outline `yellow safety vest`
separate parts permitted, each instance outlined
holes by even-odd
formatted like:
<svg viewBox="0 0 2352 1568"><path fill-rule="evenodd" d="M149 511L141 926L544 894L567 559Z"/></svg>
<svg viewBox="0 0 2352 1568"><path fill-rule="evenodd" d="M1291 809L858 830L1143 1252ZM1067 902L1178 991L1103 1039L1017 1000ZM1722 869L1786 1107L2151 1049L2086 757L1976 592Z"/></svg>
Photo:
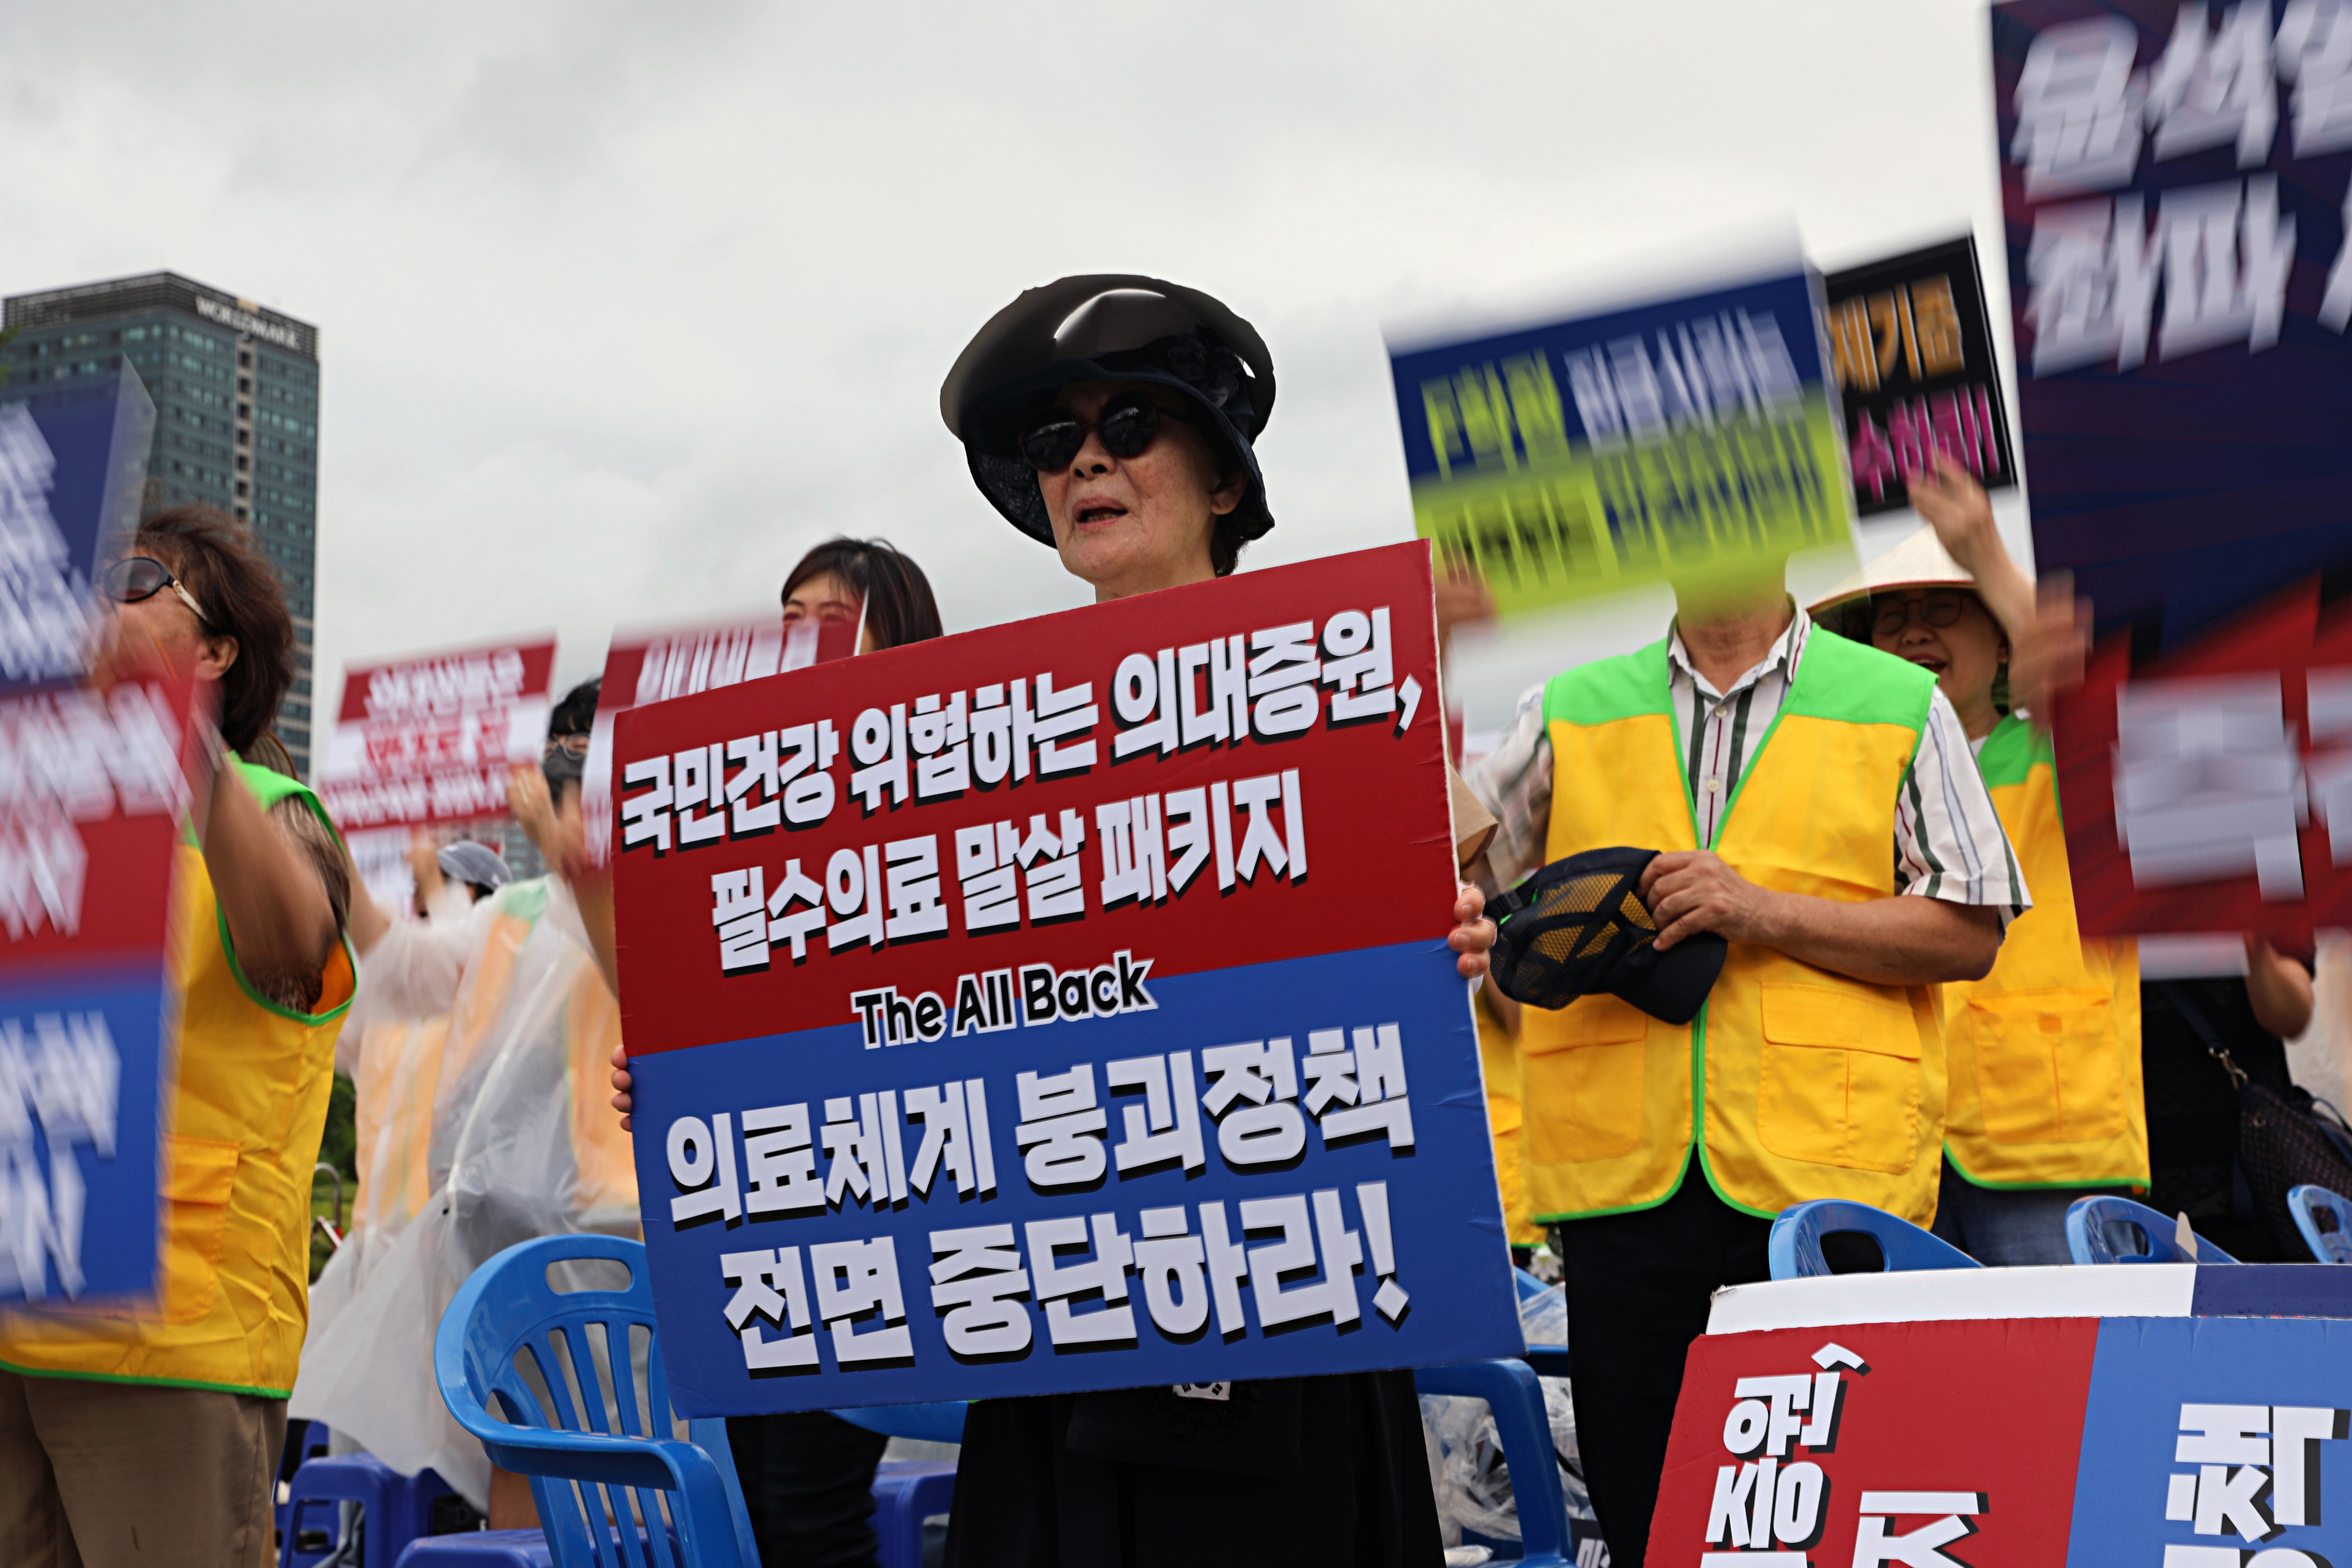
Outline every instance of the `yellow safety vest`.
<svg viewBox="0 0 2352 1568"><path fill-rule="evenodd" d="M1545 1240L1544 1229L1531 1222L1521 1166L1521 1071L1516 1040L1495 1014L1488 993L1482 989L1474 1004L1496 1166L1506 1222L1507 1240L1513 1246L1535 1246Z"/></svg>
<svg viewBox="0 0 2352 1568"><path fill-rule="evenodd" d="M2050 741L2013 715L1991 730L1979 752L1979 768L2021 867L2035 906L2012 922L1992 972L1984 980L1940 987L1951 1072L1946 1155L1960 1176L1979 1186L2011 1188L2147 1186L2150 1161L2141 1071L2137 942L2085 940L2079 937Z"/></svg>
<svg viewBox="0 0 2352 1568"><path fill-rule="evenodd" d="M353 993L355 967L347 940L341 939L325 972L320 1013L296 1014L268 1000L251 987L238 964L201 852L184 841L177 850L172 933L182 997L176 1075L163 1158L164 1219L160 1301L144 1308L90 1305L0 1313L0 1368L26 1374L194 1387L284 1399L292 1387L307 1325L310 1186L331 1084L334 1040ZM292 794L328 822L316 796L297 781L240 760L236 767L265 809Z"/></svg>
<svg viewBox="0 0 2352 1568"><path fill-rule="evenodd" d="M1586 997L1558 1011L1529 1010L1521 1033L1527 1183L1536 1219L1546 1222L1655 1207L1679 1188L1694 1142L1713 1190L1737 1208L1768 1217L1807 1198L1856 1199L1927 1226L1934 1218L1947 1072L1934 990L1856 982L1758 946L1734 943L1706 1005L1691 1025L1668 1025L1611 996ZM1710 848L1754 884L1775 891L1856 902L1895 894L1894 817L1927 717L1934 678L1906 662L1833 636L1810 642L1777 718L1736 784ZM1582 666L1549 682L1544 706L1555 760L1547 862L1588 850L1625 844L1667 851L1701 848L1669 695L1667 646L1663 641L1633 654Z"/></svg>

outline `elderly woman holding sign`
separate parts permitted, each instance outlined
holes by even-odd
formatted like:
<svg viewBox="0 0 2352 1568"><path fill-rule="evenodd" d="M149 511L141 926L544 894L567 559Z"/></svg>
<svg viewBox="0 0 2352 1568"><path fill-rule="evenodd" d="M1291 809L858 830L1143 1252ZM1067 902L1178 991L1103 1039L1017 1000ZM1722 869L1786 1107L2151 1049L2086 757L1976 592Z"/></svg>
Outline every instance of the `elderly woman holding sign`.
<svg viewBox="0 0 2352 1568"><path fill-rule="evenodd" d="M1276 1380L1233 1385L1206 1401L1167 1387L979 1402L968 1420L947 1560L961 1566L1096 1563L1435 1563L1442 1551L1411 1375L1393 1373ZM1230 575L1244 545L1273 528L1255 445L1276 393L1271 357L1255 329L1204 293L1138 276L1073 277L1024 294L982 329L953 367L940 392L943 418L965 445L973 479L999 511L1107 601ZM1451 913L1462 974L1483 976L1494 932L1477 892L1465 890Z"/></svg>

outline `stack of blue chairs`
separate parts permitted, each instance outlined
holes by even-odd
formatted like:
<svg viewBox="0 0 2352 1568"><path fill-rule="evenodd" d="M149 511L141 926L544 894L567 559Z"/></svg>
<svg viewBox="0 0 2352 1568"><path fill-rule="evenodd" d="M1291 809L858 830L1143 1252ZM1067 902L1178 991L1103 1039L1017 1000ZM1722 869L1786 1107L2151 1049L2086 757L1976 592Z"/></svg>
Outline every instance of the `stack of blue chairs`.
<svg viewBox="0 0 2352 1568"><path fill-rule="evenodd" d="M519 1243L474 1273L451 1305L436 1334L436 1373L453 1414L503 1468L530 1476L546 1531L481 1531L415 1540L399 1559L400 1568L542 1568L552 1562L611 1568L759 1568L721 1420L689 1422L690 1442L667 1437L667 1386L641 1243L607 1238L569 1235ZM1518 1504L1525 1568L1570 1568L1573 1543L1540 1384L1526 1361L1500 1359L1416 1373L1423 1392L1479 1397L1492 1408ZM876 1525L884 1568L919 1568L924 1519L947 1511L952 1499L952 1465L887 1464L877 1478ZM961 1441L965 1406L940 1404L834 1412L866 1429L926 1441ZM608 1404L587 1347L589 1324L602 1324L605 1343L625 1345L635 1326L651 1333L646 1391L617 1376ZM549 1263L606 1259L629 1270L626 1288L557 1292L544 1282ZM525 1358L541 1369L537 1389L518 1369Z"/></svg>

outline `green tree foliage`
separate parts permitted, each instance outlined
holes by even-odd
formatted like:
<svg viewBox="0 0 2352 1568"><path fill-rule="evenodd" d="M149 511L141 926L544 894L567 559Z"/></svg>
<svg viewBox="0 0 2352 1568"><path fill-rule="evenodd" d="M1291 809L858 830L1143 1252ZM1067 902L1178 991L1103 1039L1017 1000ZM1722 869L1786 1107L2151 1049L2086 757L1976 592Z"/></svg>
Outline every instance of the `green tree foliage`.
<svg viewBox="0 0 2352 1568"><path fill-rule="evenodd" d="M355 1085L350 1076L339 1072L333 1076L329 1107L318 1160L342 1174L341 1216L335 1214L335 1184L321 1172L314 1176L312 1210L315 1217L327 1218L341 1229L349 1222L356 1189L355 1143ZM325 1235L314 1226L310 1237L310 1278L314 1283L333 1251Z"/></svg>

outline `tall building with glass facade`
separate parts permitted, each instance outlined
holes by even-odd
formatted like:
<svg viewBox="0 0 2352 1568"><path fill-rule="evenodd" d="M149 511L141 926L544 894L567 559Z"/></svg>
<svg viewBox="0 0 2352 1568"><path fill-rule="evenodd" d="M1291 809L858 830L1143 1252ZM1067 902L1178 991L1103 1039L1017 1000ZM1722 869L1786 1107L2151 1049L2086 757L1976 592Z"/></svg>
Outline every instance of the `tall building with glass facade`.
<svg viewBox="0 0 2352 1568"><path fill-rule="evenodd" d="M296 632L296 677L275 727L304 779L311 774L320 348L316 327L169 272L9 297L0 308L0 328L15 334L0 351L0 405L84 391L99 383L126 355L155 403L157 416L142 515L192 503L215 507L247 524L283 577Z"/></svg>

